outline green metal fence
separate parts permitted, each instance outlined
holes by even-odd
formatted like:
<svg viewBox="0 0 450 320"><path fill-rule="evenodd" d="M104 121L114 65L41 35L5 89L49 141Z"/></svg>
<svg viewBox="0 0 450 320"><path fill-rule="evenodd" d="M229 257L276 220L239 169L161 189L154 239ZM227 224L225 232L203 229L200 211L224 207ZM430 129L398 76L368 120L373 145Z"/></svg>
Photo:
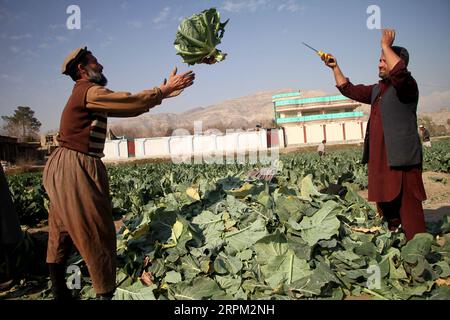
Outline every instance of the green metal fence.
<svg viewBox="0 0 450 320"><path fill-rule="evenodd" d="M331 102L348 100L350 99L342 95L336 95L334 96L316 97L297 99L292 99L279 101L275 101L275 107L281 106L292 105L297 105L313 103L329 103Z"/></svg>
<svg viewBox="0 0 450 320"><path fill-rule="evenodd" d="M364 115L363 112L347 112L328 114L324 114L305 116L300 117L282 118L277 118L276 120L277 124L289 123L296 122L302 122L318 120L326 120L337 119L355 117L361 117Z"/></svg>

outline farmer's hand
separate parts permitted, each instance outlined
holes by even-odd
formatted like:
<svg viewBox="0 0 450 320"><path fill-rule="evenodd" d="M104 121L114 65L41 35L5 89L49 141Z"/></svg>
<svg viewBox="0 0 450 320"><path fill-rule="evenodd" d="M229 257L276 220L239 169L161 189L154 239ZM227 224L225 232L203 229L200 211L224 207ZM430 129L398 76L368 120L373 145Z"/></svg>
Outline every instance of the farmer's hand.
<svg viewBox="0 0 450 320"><path fill-rule="evenodd" d="M168 80L164 79L163 83L160 87L164 98L169 98L177 96L186 88L192 85L195 79L195 75L192 71L188 71L182 74L177 75L177 70L176 66L170 75Z"/></svg>
<svg viewBox="0 0 450 320"><path fill-rule="evenodd" d="M337 61L335 57L333 55L329 54L326 54L321 57L322 61L324 61L325 65L331 68L335 68L337 65Z"/></svg>
<svg viewBox="0 0 450 320"><path fill-rule="evenodd" d="M384 29L382 30L381 47L384 48L389 48L393 45L395 38L395 30L393 29Z"/></svg>

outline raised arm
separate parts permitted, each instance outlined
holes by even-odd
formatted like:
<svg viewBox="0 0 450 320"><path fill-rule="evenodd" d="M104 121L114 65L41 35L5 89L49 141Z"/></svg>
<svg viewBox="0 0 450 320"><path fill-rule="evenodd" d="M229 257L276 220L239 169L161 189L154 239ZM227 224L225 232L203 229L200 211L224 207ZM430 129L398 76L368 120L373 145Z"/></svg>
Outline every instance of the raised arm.
<svg viewBox="0 0 450 320"><path fill-rule="evenodd" d="M371 98L373 85L353 85L344 75L339 66L335 57L330 54L326 54L328 55L322 57L323 62L324 60L325 65L331 68L333 72L338 90L345 96L349 98L365 104L371 104Z"/></svg>
<svg viewBox="0 0 450 320"><path fill-rule="evenodd" d="M335 76L336 86L339 86L337 87L344 85L348 80L344 75L341 70L334 56L330 54L329 54L322 56L322 60L324 61L325 65L331 68L333 72L334 78Z"/></svg>
<svg viewBox="0 0 450 320"><path fill-rule="evenodd" d="M383 53L389 73L389 77L392 85L396 90L398 96L401 101L406 103L416 101L418 100L419 94L417 83L407 68L407 63L393 50L392 46L395 39L395 30L391 29L386 29L382 31L381 45ZM395 48L400 49L400 46ZM403 48L402 50L407 50Z"/></svg>
<svg viewBox="0 0 450 320"><path fill-rule="evenodd" d="M392 70L398 62L400 62L401 58L393 51L392 46L393 43L395 39L395 30L391 29L383 29L382 31L381 46L386 62L388 70Z"/></svg>

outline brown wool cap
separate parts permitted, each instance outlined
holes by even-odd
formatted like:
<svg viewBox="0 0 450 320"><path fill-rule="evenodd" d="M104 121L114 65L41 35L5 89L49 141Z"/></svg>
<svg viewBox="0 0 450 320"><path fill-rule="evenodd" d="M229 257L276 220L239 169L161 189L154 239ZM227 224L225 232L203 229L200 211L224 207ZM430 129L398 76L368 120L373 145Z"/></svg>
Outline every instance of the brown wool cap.
<svg viewBox="0 0 450 320"><path fill-rule="evenodd" d="M81 47L74 50L65 58L64 62L61 67L61 73L64 74L68 75L68 73L72 65L78 61L82 56L88 52L87 47L81 48L83 47Z"/></svg>

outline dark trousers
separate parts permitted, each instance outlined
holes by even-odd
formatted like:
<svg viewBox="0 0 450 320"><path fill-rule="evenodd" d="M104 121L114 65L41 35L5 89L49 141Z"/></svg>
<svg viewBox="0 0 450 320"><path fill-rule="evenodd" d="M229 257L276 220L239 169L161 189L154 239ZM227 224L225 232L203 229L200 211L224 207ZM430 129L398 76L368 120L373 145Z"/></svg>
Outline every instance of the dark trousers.
<svg viewBox="0 0 450 320"><path fill-rule="evenodd" d="M415 234L426 232L425 222L422 204L422 201L417 199L411 192L406 192L402 189L400 193L393 201L387 202L377 202L378 212L388 221L390 229L398 227L401 224L408 240L411 240Z"/></svg>

